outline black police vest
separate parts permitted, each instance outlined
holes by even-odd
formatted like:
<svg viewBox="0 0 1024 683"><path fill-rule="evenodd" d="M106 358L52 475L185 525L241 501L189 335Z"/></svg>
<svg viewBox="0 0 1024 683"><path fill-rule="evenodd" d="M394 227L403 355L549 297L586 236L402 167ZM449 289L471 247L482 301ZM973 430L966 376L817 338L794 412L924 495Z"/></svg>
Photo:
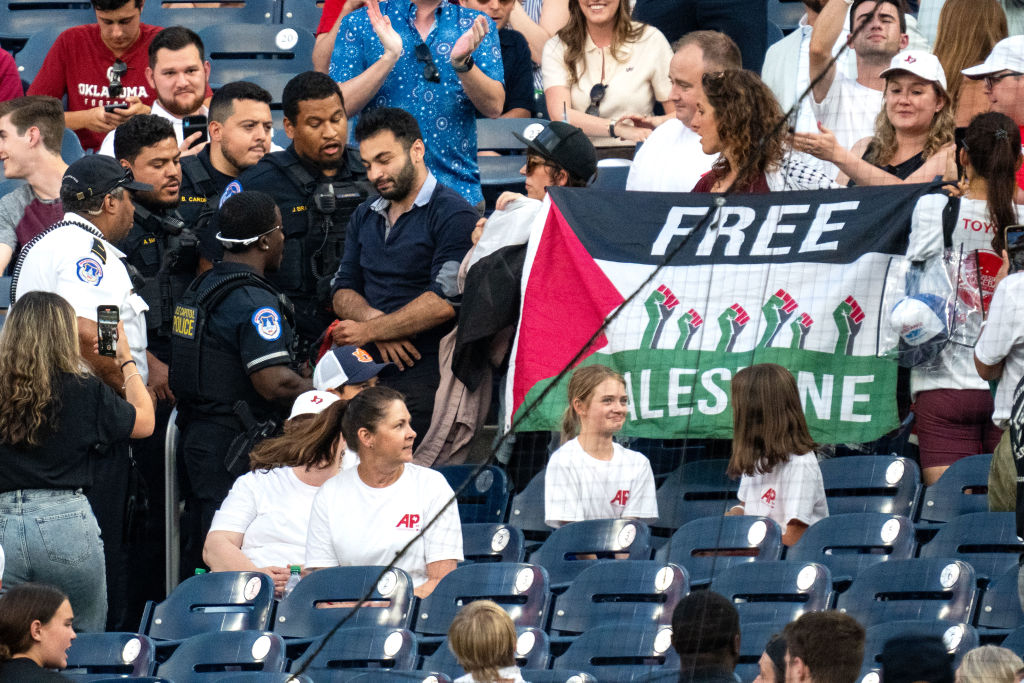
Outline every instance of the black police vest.
<svg viewBox="0 0 1024 683"><path fill-rule="evenodd" d="M222 275L211 269L197 277L186 290L174 308L172 328L169 384L179 402L196 406L219 406L213 414L230 415L235 402L253 396L254 390L237 352L229 352L208 336L208 322L218 306L233 291L241 287L256 287L266 290L278 298L282 314L289 325L292 324L291 305L286 298L272 283L252 272L234 272Z"/></svg>
<svg viewBox="0 0 1024 683"><path fill-rule="evenodd" d="M307 227L305 234L295 239L288 234L283 261L274 279L288 291L294 291L304 298L326 302L329 296L329 286L343 255L345 236L351 214L368 197L375 192L368 181L357 178L355 174L366 175L357 153L346 147L345 165L340 172L347 172L347 177L318 182L295 155L286 151L269 153L263 158L278 167L306 201Z"/></svg>
<svg viewBox="0 0 1024 683"><path fill-rule="evenodd" d="M218 208L218 200L223 191L223 187L219 188L201 160L195 155L181 158L182 182L181 196L178 211L186 221L197 236L203 235L204 228Z"/></svg>

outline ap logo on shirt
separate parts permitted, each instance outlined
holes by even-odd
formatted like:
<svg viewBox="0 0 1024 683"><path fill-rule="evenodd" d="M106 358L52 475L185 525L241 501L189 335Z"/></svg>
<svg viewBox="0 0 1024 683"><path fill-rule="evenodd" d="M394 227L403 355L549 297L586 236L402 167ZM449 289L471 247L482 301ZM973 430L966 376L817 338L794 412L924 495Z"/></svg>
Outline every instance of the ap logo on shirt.
<svg viewBox="0 0 1024 683"><path fill-rule="evenodd" d="M769 488L761 495L761 500L763 504L770 508L774 508L774 504L777 496L776 492L773 488Z"/></svg>
<svg viewBox="0 0 1024 683"><path fill-rule="evenodd" d="M277 340L281 335L280 315L272 308L266 307L258 310L252 315L252 323L262 339L269 341Z"/></svg>
<svg viewBox="0 0 1024 683"><path fill-rule="evenodd" d="M404 514L401 518L395 528L401 528L403 527L412 530L418 531L420 527L420 515L416 514Z"/></svg>

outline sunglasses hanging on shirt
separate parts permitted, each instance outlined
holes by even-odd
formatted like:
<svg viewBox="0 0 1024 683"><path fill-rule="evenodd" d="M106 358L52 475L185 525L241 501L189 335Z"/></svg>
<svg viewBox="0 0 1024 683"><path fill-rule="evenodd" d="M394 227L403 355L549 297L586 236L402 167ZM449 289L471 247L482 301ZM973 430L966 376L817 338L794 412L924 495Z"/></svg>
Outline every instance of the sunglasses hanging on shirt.
<svg viewBox="0 0 1024 683"><path fill-rule="evenodd" d="M418 43L415 48L415 56L417 61L423 63L423 78L429 82L436 83L440 83L440 74L434 62L432 54L428 46L424 43Z"/></svg>

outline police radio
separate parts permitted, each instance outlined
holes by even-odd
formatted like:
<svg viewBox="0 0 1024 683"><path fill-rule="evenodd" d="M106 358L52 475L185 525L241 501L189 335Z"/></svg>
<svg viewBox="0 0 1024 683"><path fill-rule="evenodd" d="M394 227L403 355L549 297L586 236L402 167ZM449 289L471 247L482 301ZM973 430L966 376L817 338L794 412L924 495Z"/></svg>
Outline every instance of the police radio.
<svg viewBox="0 0 1024 683"><path fill-rule="evenodd" d="M156 214L143 207L141 204L135 203L135 214L138 222L144 226L148 226L151 221L162 231L172 236L179 236L186 227L186 223L175 213Z"/></svg>
<svg viewBox="0 0 1024 683"><path fill-rule="evenodd" d="M333 183L319 183L313 196L313 203L316 208L321 214L328 215L333 215L337 207L337 199Z"/></svg>

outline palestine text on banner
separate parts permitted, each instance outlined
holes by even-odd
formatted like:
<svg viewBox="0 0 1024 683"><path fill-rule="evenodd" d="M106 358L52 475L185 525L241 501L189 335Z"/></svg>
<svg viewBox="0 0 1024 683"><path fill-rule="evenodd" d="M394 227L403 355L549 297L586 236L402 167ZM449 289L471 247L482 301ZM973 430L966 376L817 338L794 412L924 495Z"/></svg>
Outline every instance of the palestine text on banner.
<svg viewBox="0 0 1024 683"><path fill-rule="evenodd" d="M738 368L771 361L789 368L797 379L812 435L821 442L862 442L877 438L897 425L895 363L887 356L884 305L886 281L903 265L911 216L916 200L931 187L917 185L730 196L703 228L697 229L717 195L620 192L606 190L551 188L552 205L542 233L532 235L525 263L520 321L512 354L507 400L515 430L556 430L565 404L567 376L530 411L526 410L618 307L640 290L583 354L583 363L605 363L625 375L631 408L623 433L654 438L728 438L732 434L728 384Z"/></svg>

